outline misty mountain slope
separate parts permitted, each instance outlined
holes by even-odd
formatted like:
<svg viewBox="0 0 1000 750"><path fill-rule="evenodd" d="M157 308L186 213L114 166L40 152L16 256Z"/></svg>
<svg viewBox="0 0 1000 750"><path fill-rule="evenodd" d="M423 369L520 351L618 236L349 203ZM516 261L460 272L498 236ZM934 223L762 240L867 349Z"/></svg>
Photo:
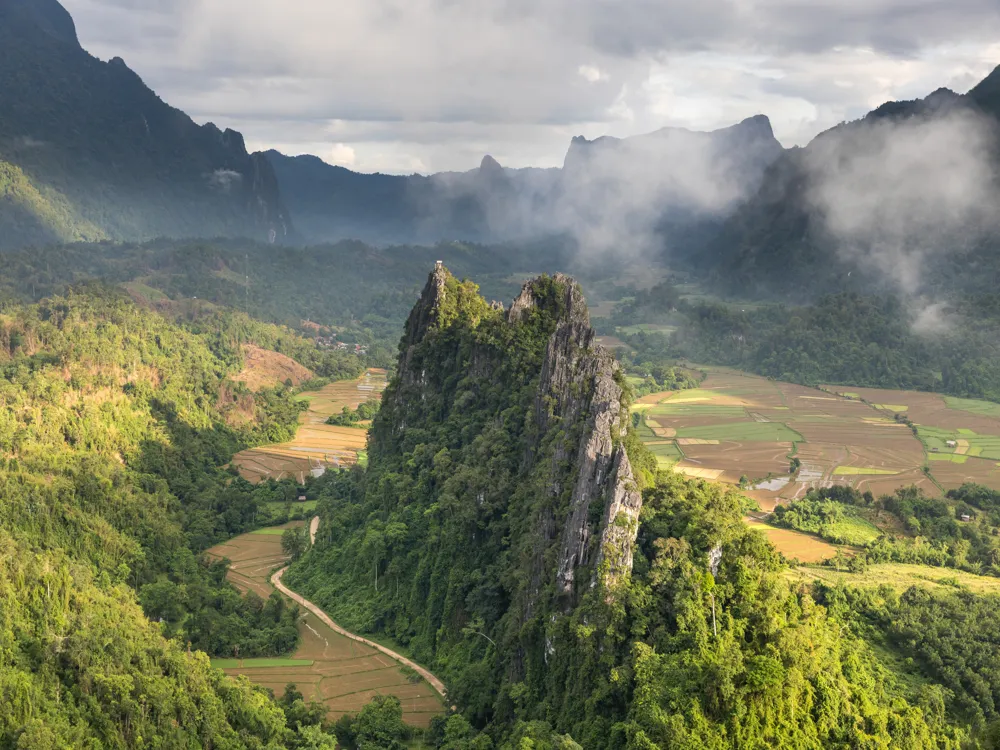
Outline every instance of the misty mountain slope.
<svg viewBox="0 0 1000 750"><path fill-rule="evenodd" d="M702 219L723 217L758 187L764 171L783 152L766 117L758 116L711 134L671 128L632 138L572 139L562 169L508 169L487 155L477 170L408 176L361 174L329 165L312 156L287 157L273 150L267 154L278 176L281 190L301 230L313 239L328 241L349 238L377 243L434 242L444 239L500 241L567 233L588 249L608 250L613 245L658 245L670 228Z"/></svg>
<svg viewBox="0 0 1000 750"><path fill-rule="evenodd" d="M429 243L457 239L480 241L509 238L520 233L516 216L529 214L534 206L534 196L549 194L554 187L558 170L528 169L506 170L488 155L479 168L465 172L438 173L431 176L366 174L327 164L317 157L308 155L290 157L273 150L266 154L277 175L282 195L295 218L298 229L310 239L320 241L356 239L375 244Z"/></svg>
<svg viewBox="0 0 1000 750"><path fill-rule="evenodd" d="M66 214L66 221L53 222L42 205L30 210L39 225L34 231L0 232L0 246L94 237L94 229L106 238L137 239L155 236L199 236L230 235L283 238L291 232L291 222L280 200L276 179L268 161L261 155L248 155L241 134L195 124L187 115L161 101L119 57L105 64L80 47L71 17L57 1L0 0L0 160L19 168L52 209ZM53 191L65 197L65 205L50 202L47 195Z"/></svg>
<svg viewBox="0 0 1000 750"><path fill-rule="evenodd" d="M884 104L860 120L835 127L817 136L807 147L790 151L767 171L760 189L727 221L719 235L693 261L723 289L744 294L771 294L807 298L817 289L867 289L885 287L907 293L923 292L946 277L959 284L954 268L975 255L995 255L1000 243L998 171L1000 142L1000 68L965 96L941 89L920 100Z"/></svg>

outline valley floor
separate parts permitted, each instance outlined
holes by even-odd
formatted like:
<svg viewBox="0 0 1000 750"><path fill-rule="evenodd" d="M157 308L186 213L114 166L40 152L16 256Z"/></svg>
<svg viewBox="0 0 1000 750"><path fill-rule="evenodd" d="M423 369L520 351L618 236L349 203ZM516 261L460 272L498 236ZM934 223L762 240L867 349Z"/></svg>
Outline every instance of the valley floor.
<svg viewBox="0 0 1000 750"><path fill-rule="evenodd" d="M424 679L415 679L402 671L401 666L410 665L410 661L384 647L353 635L335 625L320 609L280 585L280 576L271 577L276 568L283 568L289 559L281 551L281 532L286 528L303 524L299 522L272 529L263 529L243 535L209 550L209 555L231 559L229 579L244 592L253 591L266 599L278 586L284 595L298 601L303 608L299 623L301 642L295 653L288 659L214 659L213 664L231 675L246 675L254 682L272 690L280 696L290 682L296 686L306 698L324 703L330 710L329 718L335 721L340 715L359 712L375 695L386 694L397 696L402 704L404 721L414 726L427 727L433 716L441 714L444 709L438 690L444 690L439 680L436 689Z"/></svg>
<svg viewBox="0 0 1000 750"><path fill-rule="evenodd" d="M234 457L233 462L244 478L254 483L267 479L279 480L291 477L303 483L306 476L315 476L328 469L346 468L364 460L367 434L363 426L353 427L334 426L326 424L328 418L340 413L344 407L355 409L368 399L380 397L386 385L386 370L370 369L358 380L336 381L316 391L302 393L298 398L308 404L307 410L302 413L295 438L287 443L258 447L241 452Z"/></svg>

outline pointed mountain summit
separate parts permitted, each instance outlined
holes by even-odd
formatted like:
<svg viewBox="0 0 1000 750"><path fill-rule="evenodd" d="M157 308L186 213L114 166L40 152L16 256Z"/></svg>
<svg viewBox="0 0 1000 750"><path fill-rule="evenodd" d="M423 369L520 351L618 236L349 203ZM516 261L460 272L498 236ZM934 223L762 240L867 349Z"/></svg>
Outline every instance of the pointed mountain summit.
<svg viewBox="0 0 1000 750"><path fill-rule="evenodd" d="M0 195L7 198L0 207L0 246L66 241L107 239L132 240L164 236L245 236L274 241L290 236L291 222L281 202L276 177L266 157L248 154L242 135L210 125L200 126L185 114L165 103L118 57L106 63L88 54L79 44L71 15L55 0L0 0Z"/></svg>
<svg viewBox="0 0 1000 750"><path fill-rule="evenodd" d="M489 155L485 155L479 168L481 173L503 173L503 168L497 160Z"/></svg>
<svg viewBox="0 0 1000 750"><path fill-rule="evenodd" d="M0 33L23 35L35 35L40 32L62 43L79 47L75 24L69 12L56 0L0 0Z"/></svg>

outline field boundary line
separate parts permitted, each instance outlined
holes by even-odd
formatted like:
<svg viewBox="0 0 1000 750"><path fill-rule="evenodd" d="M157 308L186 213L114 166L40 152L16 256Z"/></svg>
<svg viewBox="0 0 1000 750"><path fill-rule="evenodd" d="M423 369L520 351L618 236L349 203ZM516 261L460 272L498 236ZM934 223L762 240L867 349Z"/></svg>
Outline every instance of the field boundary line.
<svg viewBox="0 0 1000 750"><path fill-rule="evenodd" d="M337 624L319 607L303 597L289 589L281 582L281 578L288 569L287 565L273 574L270 582L281 592L311 612L334 631L350 639L375 649L405 666L412 668L433 687L443 699L447 700L447 693L443 682L422 666L382 645L352 633Z"/></svg>

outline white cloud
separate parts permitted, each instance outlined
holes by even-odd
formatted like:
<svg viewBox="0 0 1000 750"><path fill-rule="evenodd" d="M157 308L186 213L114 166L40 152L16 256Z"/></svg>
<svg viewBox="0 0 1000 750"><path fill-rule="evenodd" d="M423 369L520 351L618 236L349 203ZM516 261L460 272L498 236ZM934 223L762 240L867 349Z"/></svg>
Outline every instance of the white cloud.
<svg viewBox="0 0 1000 750"><path fill-rule="evenodd" d="M627 135L676 124L709 129L758 112L768 113L785 143L803 143L820 130L892 98L923 95L943 84L965 90L1000 62L1000 3L991 0L705 0L696 4L666 0L374 0L64 0L77 21L82 43L103 58L121 55L168 101L199 119L242 130L250 143L302 149L320 143L319 155L328 154L331 141L353 148L358 169L371 163L389 171L407 171L418 161L431 170L472 168L485 153L506 152L505 165L561 164L570 135ZM332 121L351 122L353 136L327 140L324 131ZM449 140L460 129L466 140ZM294 135L280 134L292 122Z"/></svg>
<svg viewBox="0 0 1000 750"><path fill-rule="evenodd" d="M343 143L336 143L329 151L327 161L334 165L347 167L349 168L355 166L357 159L356 152L354 148Z"/></svg>
<svg viewBox="0 0 1000 750"><path fill-rule="evenodd" d="M996 134L993 123L980 116L961 110L933 119L914 118L900 122L881 120L853 124L820 138L803 154L810 179L807 197L819 209L841 255L889 279L910 296L921 292L927 262L936 256L974 246L982 231L996 228L996 197L993 168L983 154L989 153Z"/></svg>
<svg viewBox="0 0 1000 750"><path fill-rule="evenodd" d="M590 83L596 83L608 79L607 74L603 72L597 67L589 65L581 65L578 69L579 75L585 80Z"/></svg>

